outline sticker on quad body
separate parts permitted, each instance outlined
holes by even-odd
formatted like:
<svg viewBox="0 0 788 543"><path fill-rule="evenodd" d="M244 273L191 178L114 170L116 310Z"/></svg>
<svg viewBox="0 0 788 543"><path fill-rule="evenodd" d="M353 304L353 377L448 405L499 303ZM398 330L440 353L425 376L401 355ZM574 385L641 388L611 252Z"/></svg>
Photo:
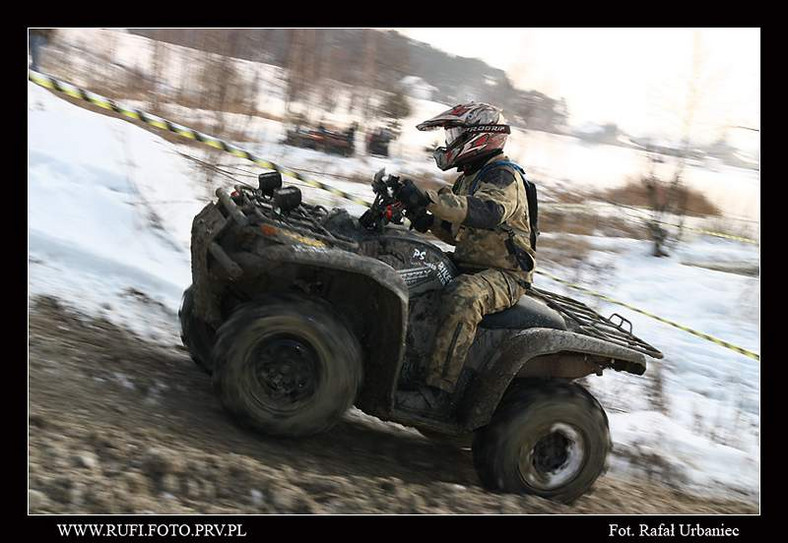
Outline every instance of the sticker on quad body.
<svg viewBox="0 0 788 543"><path fill-rule="evenodd" d="M442 289L458 275L458 271L448 256L434 245L426 242L408 237L385 236L380 238L380 243L377 258L393 267L403 279L408 287L410 297L433 289Z"/></svg>

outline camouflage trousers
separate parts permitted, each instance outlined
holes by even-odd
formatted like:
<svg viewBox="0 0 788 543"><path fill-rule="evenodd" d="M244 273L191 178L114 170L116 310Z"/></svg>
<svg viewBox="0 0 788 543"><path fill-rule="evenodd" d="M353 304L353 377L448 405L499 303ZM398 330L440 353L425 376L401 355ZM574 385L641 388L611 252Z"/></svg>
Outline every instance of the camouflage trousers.
<svg viewBox="0 0 788 543"><path fill-rule="evenodd" d="M492 268L475 273L459 275L447 286L442 296L441 305L438 315L438 327L426 380L428 385L451 392L455 386L475 336L478 325L485 315L512 307L524 295L526 290L519 273Z"/></svg>

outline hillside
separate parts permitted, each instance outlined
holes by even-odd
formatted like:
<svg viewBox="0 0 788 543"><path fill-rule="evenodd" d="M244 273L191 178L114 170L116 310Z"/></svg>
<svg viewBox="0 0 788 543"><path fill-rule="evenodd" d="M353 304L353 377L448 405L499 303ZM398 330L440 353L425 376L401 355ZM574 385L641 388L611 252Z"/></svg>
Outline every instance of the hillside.
<svg viewBox="0 0 788 543"><path fill-rule="evenodd" d="M503 70L492 67L478 59L453 56L424 43L413 40L394 31L385 32L371 29L310 29L302 30L276 29L244 29L235 31L229 41L221 31L170 29L131 29L130 33L198 50L272 65L284 69L316 85L327 79L372 87L380 91L392 91L407 76L419 78L436 88L433 100L445 103L454 103L471 100L486 101L503 107L515 122L533 129L563 129L567 112L559 97L551 97L536 91L515 88Z"/></svg>

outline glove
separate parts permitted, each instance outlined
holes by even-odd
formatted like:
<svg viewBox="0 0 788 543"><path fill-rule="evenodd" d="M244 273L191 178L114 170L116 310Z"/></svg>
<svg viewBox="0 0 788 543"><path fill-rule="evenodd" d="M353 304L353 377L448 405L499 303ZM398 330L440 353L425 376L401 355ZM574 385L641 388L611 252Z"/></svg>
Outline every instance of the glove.
<svg viewBox="0 0 788 543"><path fill-rule="evenodd" d="M409 179L404 179L401 184L394 194L394 197L401 202L406 210L414 210L426 207L431 201L427 194L417 186Z"/></svg>
<svg viewBox="0 0 788 543"><path fill-rule="evenodd" d="M434 223L434 216L428 212L423 208L422 208L416 212L408 212L408 219L410 220L412 228L413 228L419 232L424 233L430 229Z"/></svg>

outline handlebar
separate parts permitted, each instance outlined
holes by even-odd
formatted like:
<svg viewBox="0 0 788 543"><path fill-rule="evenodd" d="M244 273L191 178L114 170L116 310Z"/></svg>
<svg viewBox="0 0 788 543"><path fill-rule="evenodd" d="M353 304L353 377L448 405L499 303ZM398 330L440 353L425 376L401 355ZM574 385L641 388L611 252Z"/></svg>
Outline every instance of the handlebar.
<svg viewBox="0 0 788 543"><path fill-rule="evenodd" d="M403 218L403 211L401 203L396 199L394 195L402 184L398 176L386 175L384 167L376 173L371 184L375 197L374 201L370 207L362 216L359 220L364 227L371 230L379 230L388 223L402 224Z"/></svg>
<svg viewBox="0 0 788 543"><path fill-rule="evenodd" d="M425 208L413 209L406 209L396 196L397 192L405 184L398 176L386 175L384 167L376 173L372 182L372 188L375 195L375 200L368 210L359 219L360 223L367 229L380 231L387 223L402 224L405 217L411 221L410 228L415 228L421 232L426 231L416 226L417 223L422 224L429 214Z"/></svg>

